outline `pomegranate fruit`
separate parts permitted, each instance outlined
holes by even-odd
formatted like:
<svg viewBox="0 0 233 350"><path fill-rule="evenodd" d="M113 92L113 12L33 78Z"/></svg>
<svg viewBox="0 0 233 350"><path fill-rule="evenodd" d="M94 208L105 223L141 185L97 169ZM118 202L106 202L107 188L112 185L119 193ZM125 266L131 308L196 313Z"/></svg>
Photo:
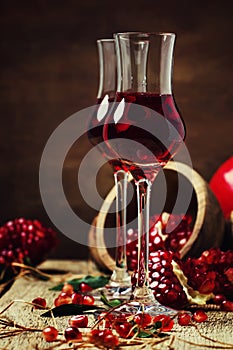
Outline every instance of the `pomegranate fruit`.
<svg viewBox="0 0 233 350"><path fill-rule="evenodd" d="M42 223L37 220L28 220L23 218L19 218L8 222L0 228L0 271L1 269L1 264L3 268L4 267L9 265L13 262L25 263L29 263L33 265L37 265L46 259L52 248L54 248L57 242L56 233L50 228L45 227Z"/></svg>
<svg viewBox="0 0 233 350"><path fill-rule="evenodd" d="M212 293L202 293L188 285L188 280L181 268L183 266L183 262L179 258L179 254L172 252L159 250L159 251L150 253L149 260L150 258L149 267L150 286L154 293L156 299L163 305L176 309L182 309L189 304L198 304L203 305L214 296ZM139 286L143 285L138 278L138 273L136 270L132 275L132 285L134 289L138 281Z"/></svg>
<svg viewBox="0 0 233 350"><path fill-rule="evenodd" d="M213 176L210 181L210 187L214 193L217 198L219 202L225 217L229 219L231 211L233 211L233 156L232 156L221 165L217 170Z"/></svg>
<svg viewBox="0 0 233 350"><path fill-rule="evenodd" d="M163 213L159 219L154 217L151 218L150 230L149 237L149 246L150 252L154 252L160 250L167 250L177 252L186 244L192 233L193 224L191 215L178 215ZM137 269L137 230L131 229L128 230L127 235L128 239L127 244L127 261L129 270L134 271ZM169 218L169 229L173 228L171 233L166 233L166 226Z"/></svg>
<svg viewBox="0 0 233 350"><path fill-rule="evenodd" d="M28 220L24 218L20 218L8 222L4 225L0 227L0 283L3 283L17 275L20 269L12 265L12 263L18 263L35 266L45 260L50 252L57 244L57 235L55 231L50 228L45 227L42 223L37 220Z"/></svg>
<svg viewBox="0 0 233 350"><path fill-rule="evenodd" d="M185 307L188 303L187 296L180 282L174 272L172 263L173 259L173 253L166 251L158 251L150 254L150 267L151 287L157 300L162 304L175 308L181 308Z"/></svg>
<svg viewBox="0 0 233 350"><path fill-rule="evenodd" d="M203 252L199 258L189 258L185 261L179 263L184 273L187 277L189 285L194 289L199 291L203 293L212 293L215 295L222 295L222 299L225 297L233 301L233 250L222 251L218 248L213 248Z"/></svg>

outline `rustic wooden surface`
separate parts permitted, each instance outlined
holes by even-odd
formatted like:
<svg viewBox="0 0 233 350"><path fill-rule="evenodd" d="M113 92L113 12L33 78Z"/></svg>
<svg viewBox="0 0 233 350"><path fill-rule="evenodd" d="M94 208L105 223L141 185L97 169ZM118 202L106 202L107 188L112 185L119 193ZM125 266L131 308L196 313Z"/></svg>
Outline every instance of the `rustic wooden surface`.
<svg viewBox="0 0 233 350"><path fill-rule="evenodd" d="M233 316L233 312L208 311L208 320L197 327L205 337L218 340L218 342L214 342L202 337L194 327L182 327L175 325L174 330L168 334L176 336L173 343L169 348L169 343L172 338L154 347L148 345L145 349L161 349L190 350L210 348L211 349L233 349L233 336L232 332ZM0 300L0 312L10 303L14 300L20 300L29 301L38 296L44 297L48 300L48 305L52 305L55 297L59 292L50 291L48 288L54 285L57 281L43 281L32 278L25 277L17 280L10 289L3 296ZM20 325L42 329L47 325L53 325L53 320L50 318L43 318L39 315L44 312L40 310L32 310L31 306L21 302L16 302L3 314ZM14 350L47 349L57 344L55 343L46 343L43 339L40 332L29 332L9 338L0 339L0 349ZM70 272L76 274L98 273L94 266L82 261L48 261L42 266L49 270L53 269ZM69 316L65 317L56 318L57 327L61 332L66 327ZM73 345L64 344L60 349L72 349ZM131 349L139 349L139 346L130 346ZM0 336L4 330L0 328ZM220 343L219 342L225 343L225 345Z"/></svg>
<svg viewBox="0 0 233 350"><path fill-rule="evenodd" d="M199 1L192 1L192 10L189 1L176 1L132 0L117 2L117 6L109 6L109 0L93 1L69 0L63 1L29 0L0 0L0 24L1 40L0 71L1 149L0 186L1 201L0 210L0 223L18 217L36 218L50 226L51 222L43 207L38 184L38 175L41 156L49 137L56 128L72 114L95 103L98 84L98 63L96 39L111 37L114 32L141 30L146 31L174 31L177 35L175 53L173 86L176 101L186 124L187 133L186 144L190 152L194 168L208 181L220 165L232 155L233 145L232 131L233 127L233 85L232 60L233 46L231 45L233 28L232 13L233 1L220 2L211 0ZM73 210L85 221L91 224L99 209L90 208L81 194L77 181L78 167L90 148L88 140L84 137L70 151L64 164L63 179L65 193ZM93 158L87 173L87 198L93 197L93 188L97 180L99 192L105 198L114 183L111 167L106 165L102 171L102 175L95 179L95 170L102 157L100 153L98 157ZM87 259L89 247L73 242L60 232L61 245L56 246L53 257L58 258ZM51 185L50 193L56 193L56 188Z"/></svg>

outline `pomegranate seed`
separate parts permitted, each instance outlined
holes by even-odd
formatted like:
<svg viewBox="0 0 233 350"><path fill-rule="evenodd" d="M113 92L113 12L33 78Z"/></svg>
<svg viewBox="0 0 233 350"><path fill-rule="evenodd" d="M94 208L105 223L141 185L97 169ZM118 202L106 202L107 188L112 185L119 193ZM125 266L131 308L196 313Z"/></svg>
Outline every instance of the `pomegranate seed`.
<svg viewBox="0 0 233 350"><path fill-rule="evenodd" d="M70 326L80 328L86 328L88 324L88 317L85 315L77 315L72 317L71 317L68 322Z"/></svg>
<svg viewBox="0 0 233 350"><path fill-rule="evenodd" d="M81 284L80 282L79 289L82 293L85 293L93 290L94 289L90 287L87 283L83 282Z"/></svg>
<svg viewBox="0 0 233 350"><path fill-rule="evenodd" d="M90 335L93 340L97 340L102 341L104 336L106 336L108 334L112 334L112 331L107 329L101 330L97 329L93 329L92 331L91 329Z"/></svg>
<svg viewBox="0 0 233 350"><path fill-rule="evenodd" d="M73 287L71 284L67 283L66 283L63 285L62 292L64 292L68 295L71 296L73 293L74 292Z"/></svg>
<svg viewBox="0 0 233 350"><path fill-rule="evenodd" d="M221 309L225 311L233 311L233 303L232 301L224 300L221 305Z"/></svg>
<svg viewBox="0 0 233 350"><path fill-rule="evenodd" d="M139 325L140 327L144 328L150 324L151 324L152 320L152 316L148 315L150 314L142 313L138 313L140 314L135 315L133 319L135 323Z"/></svg>
<svg viewBox="0 0 233 350"><path fill-rule="evenodd" d="M98 329L92 329L89 334L89 337L90 341L95 343L95 342L99 340L100 336L99 338L100 332L101 334L104 332Z"/></svg>
<svg viewBox="0 0 233 350"><path fill-rule="evenodd" d="M224 273L225 274L227 278L230 283L233 283L233 267L229 267L231 268L226 269Z"/></svg>
<svg viewBox="0 0 233 350"><path fill-rule="evenodd" d="M55 327L51 326L47 326L49 327L45 327L42 332L43 335L45 340L48 342L51 342L56 340L58 336L58 331Z"/></svg>
<svg viewBox="0 0 233 350"><path fill-rule="evenodd" d="M204 281L203 282L199 288L199 292L205 294L211 293L214 290L215 286L215 281L210 279L207 279Z"/></svg>
<svg viewBox="0 0 233 350"><path fill-rule="evenodd" d="M113 348L113 349L119 345L119 341L118 337L112 334L106 334L103 338L103 344L109 348Z"/></svg>
<svg viewBox="0 0 233 350"><path fill-rule="evenodd" d="M186 326L190 324L191 320L191 318L190 314L189 314L185 312L181 313L179 313L178 316L178 324L182 326Z"/></svg>
<svg viewBox="0 0 233 350"><path fill-rule="evenodd" d="M98 317L99 320L101 320L100 323L105 328L111 328L113 324L115 317L113 314L107 314L107 312L102 312Z"/></svg>
<svg viewBox="0 0 233 350"><path fill-rule="evenodd" d="M59 301L59 297L58 297L54 299L54 303L55 307L57 307L61 305Z"/></svg>
<svg viewBox="0 0 233 350"><path fill-rule="evenodd" d="M74 327L67 327L69 328L65 329L64 335L66 340L68 341L71 340L81 340L82 338L82 333L80 332L78 328Z"/></svg>
<svg viewBox="0 0 233 350"><path fill-rule="evenodd" d="M117 332L120 336L120 337L125 338L131 338L134 334L132 330L132 325L130 323L126 322L123 323L114 325Z"/></svg>
<svg viewBox="0 0 233 350"><path fill-rule="evenodd" d="M32 303L35 304L34 307L36 309L44 309L46 307L46 303L47 304L45 299L40 297L38 297L34 299L33 298Z"/></svg>
<svg viewBox="0 0 233 350"><path fill-rule="evenodd" d="M72 301L71 297L64 292L61 292L58 296L54 301L54 304L56 307L61 305L64 304L68 304L72 303Z"/></svg>
<svg viewBox="0 0 233 350"><path fill-rule="evenodd" d="M95 302L95 300L93 296L89 295L83 295L81 302L82 304L89 305L93 305Z"/></svg>
<svg viewBox="0 0 233 350"><path fill-rule="evenodd" d="M208 318L207 314L202 310L200 309L198 310L196 310L193 315L192 317L192 321L193 320L199 323L206 321Z"/></svg>
<svg viewBox="0 0 233 350"><path fill-rule="evenodd" d="M160 330L165 332L169 331L173 328L174 324L174 321L169 317L171 316L161 315L156 315L158 316L153 317L153 321L154 323L159 322L163 323L162 324L161 328L160 329Z"/></svg>
<svg viewBox="0 0 233 350"><path fill-rule="evenodd" d="M105 320L107 319L112 322L115 320L115 316L113 314L105 312L102 312L99 316L98 318L101 319L99 318L104 318ZM117 319L121 318L122 317L126 317L124 316L126 315L122 314L118 316Z"/></svg>
<svg viewBox="0 0 233 350"><path fill-rule="evenodd" d="M82 294L74 292L71 297L72 303L75 304L80 304L82 300Z"/></svg>
<svg viewBox="0 0 233 350"><path fill-rule="evenodd" d="M213 299L214 304L219 305L221 305L224 300L225 302L226 298L225 296L220 294L221 295L215 295Z"/></svg>
<svg viewBox="0 0 233 350"><path fill-rule="evenodd" d="M127 320L127 316L128 318L129 316L123 313L121 313L117 315L117 317L112 314L110 314L107 316L109 319L109 315L111 317L110 320L114 321L114 324L120 324L128 322Z"/></svg>
<svg viewBox="0 0 233 350"><path fill-rule="evenodd" d="M118 337L113 334L112 331L107 329L101 330L93 329L95 330L91 330L89 337L90 341L93 343L97 344L104 345L104 347L115 349L115 347L117 347L119 343L119 341Z"/></svg>

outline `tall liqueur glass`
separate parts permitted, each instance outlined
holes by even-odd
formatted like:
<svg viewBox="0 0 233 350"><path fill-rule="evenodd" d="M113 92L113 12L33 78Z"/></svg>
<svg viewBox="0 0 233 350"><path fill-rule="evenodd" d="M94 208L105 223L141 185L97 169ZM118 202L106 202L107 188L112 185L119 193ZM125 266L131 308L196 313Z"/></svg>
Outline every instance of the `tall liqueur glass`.
<svg viewBox="0 0 233 350"><path fill-rule="evenodd" d="M138 218L138 267L136 277L136 285L131 296L131 306L152 312L170 312L164 309L156 300L149 285L149 270L148 266L149 254L149 218L151 186L157 175L169 160L174 156L185 137L185 127L175 103L172 90L173 54L175 39L175 33L133 33L119 33L115 35L117 52L118 80L116 99L119 103L118 107L105 121L103 133L105 142L110 153L115 152L116 156L132 174L135 182L137 192Z"/></svg>
<svg viewBox="0 0 233 350"><path fill-rule="evenodd" d="M126 250L126 214L127 188L129 173L125 171L122 162L114 159L114 155L108 156L109 152L105 152L106 147L103 141L103 123L109 108L114 109L114 101L116 96L117 70L115 44L115 39L99 39L97 43L99 62L99 84L97 96L97 107L96 112L92 117L90 122L88 136L93 145L97 145L104 157L108 159L109 163L113 166L116 192L116 240L115 263L115 267L108 284L105 288L105 292L108 297L116 297L129 298L131 291L131 279L127 269Z"/></svg>

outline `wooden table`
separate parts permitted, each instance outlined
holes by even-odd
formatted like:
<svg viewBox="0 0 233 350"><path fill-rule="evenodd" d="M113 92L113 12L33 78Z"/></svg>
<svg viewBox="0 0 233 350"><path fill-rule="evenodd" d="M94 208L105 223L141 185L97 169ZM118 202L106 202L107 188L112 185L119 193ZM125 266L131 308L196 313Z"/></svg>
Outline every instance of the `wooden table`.
<svg viewBox="0 0 233 350"><path fill-rule="evenodd" d="M203 336L201 336L196 328L192 326L182 327L176 324L173 330L169 334L169 339L155 346L145 344L144 349L173 349L177 350L210 349L233 349L233 312L208 311L208 321L198 325L198 328ZM36 297L40 296L46 298L48 305L53 305L53 301L59 292L50 291L49 287L56 285L56 281L43 281L30 277L22 277L14 282L10 289L4 294L0 300L0 312L14 300L32 301ZM42 335L40 331L34 332L26 332L10 337L4 338L0 338L0 350L5 349L9 350L52 349L77 349L74 345L63 344L62 346L55 343L46 343L43 339ZM53 325L53 320L49 318L40 317L40 314L44 312L40 310L32 310L32 306L21 302L15 302L12 306L1 315L0 318L4 316L18 324L28 327L33 327L38 329L42 329L47 325ZM79 274L97 273L96 268L91 265L84 261L57 261L49 260L40 267L49 270L54 269ZM63 331L66 326L69 316L56 318L56 323L59 331ZM130 345L122 348L131 350L142 348L138 345ZM0 336L5 331L0 325ZM208 337L218 340L218 342L214 342L208 339ZM58 280L61 277L56 275ZM173 343L169 346L173 338ZM79 349L84 348L79 345ZM227 343L225 345L219 342Z"/></svg>

